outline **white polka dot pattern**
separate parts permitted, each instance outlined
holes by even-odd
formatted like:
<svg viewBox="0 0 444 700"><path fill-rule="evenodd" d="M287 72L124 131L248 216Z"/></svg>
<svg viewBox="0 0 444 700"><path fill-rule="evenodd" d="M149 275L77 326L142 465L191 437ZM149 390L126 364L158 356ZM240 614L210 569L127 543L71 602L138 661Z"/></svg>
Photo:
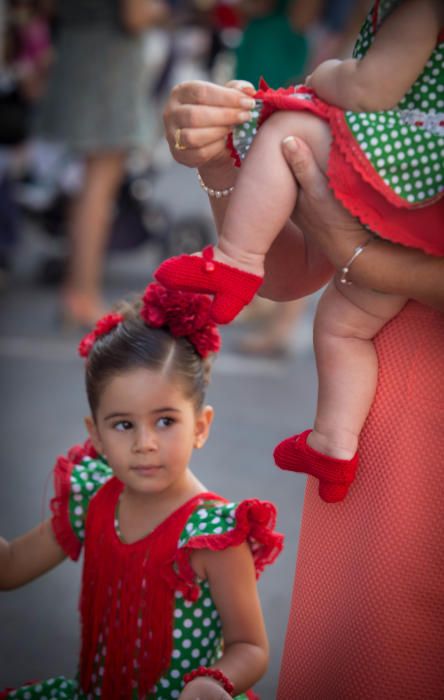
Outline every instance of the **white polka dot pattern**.
<svg viewBox="0 0 444 700"><path fill-rule="evenodd" d="M105 461L101 458L93 459L89 457L84 457L80 463L74 467L71 473L71 494L69 504L69 511L71 527L79 540L83 542L85 534L84 528L87 510L90 500L101 486L112 477L112 471Z"/></svg>
<svg viewBox="0 0 444 700"><path fill-rule="evenodd" d="M395 109L382 112L346 112L345 116L351 132L363 153L387 186L403 199L409 205L426 203L444 191L444 43L440 43L430 57L422 73ZM363 58L375 37L370 14L362 29L353 54L357 58ZM381 22L396 2L387 0L380 4L378 21Z"/></svg>

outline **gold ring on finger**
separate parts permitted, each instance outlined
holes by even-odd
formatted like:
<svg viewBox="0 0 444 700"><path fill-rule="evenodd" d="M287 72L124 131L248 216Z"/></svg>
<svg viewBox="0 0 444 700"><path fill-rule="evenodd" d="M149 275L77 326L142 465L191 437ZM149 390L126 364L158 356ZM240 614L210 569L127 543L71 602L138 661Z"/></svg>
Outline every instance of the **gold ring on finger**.
<svg viewBox="0 0 444 700"><path fill-rule="evenodd" d="M187 148L186 146L181 144L180 140L181 132L181 128L177 128L175 131L175 141L174 148L177 150L184 150Z"/></svg>

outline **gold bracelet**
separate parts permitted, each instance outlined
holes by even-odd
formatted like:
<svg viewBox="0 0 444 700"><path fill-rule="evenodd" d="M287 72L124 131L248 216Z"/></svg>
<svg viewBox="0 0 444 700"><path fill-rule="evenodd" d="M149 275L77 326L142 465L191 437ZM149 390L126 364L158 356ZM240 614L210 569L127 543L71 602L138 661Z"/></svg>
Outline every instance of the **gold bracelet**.
<svg viewBox="0 0 444 700"><path fill-rule="evenodd" d="M350 285L354 284L347 278L347 276L350 270L352 264L360 254L364 251L367 246L374 238L373 236L370 236L365 242L355 247L353 254L346 264L340 270L341 276L339 281L343 284Z"/></svg>
<svg viewBox="0 0 444 700"><path fill-rule="evenodd" d="M199 172L196 170L198 180L201 187L206 193L210 197L219 199L230 195L234 190L234 186L232 186L222 190L218 190L208 187L204 182Z"/></svg>

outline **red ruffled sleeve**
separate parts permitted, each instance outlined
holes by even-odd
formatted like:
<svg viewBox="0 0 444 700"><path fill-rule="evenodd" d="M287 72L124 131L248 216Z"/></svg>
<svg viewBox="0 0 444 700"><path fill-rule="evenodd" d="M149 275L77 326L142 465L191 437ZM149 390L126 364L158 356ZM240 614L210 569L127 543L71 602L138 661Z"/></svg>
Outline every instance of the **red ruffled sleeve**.
<svg viewBox="0 0 444 700"><path fill-rule="evenodd" d="M176 584L187 599L195 600L200 592L195 573L190 564L190 555L193 550L206 549L218 551L247 542L253 555L257 579L266 567L273 563L282 550L284 538L282 534L275 531L277 513L276 508L271 502L249 499L238 504L228 503L217 505L213 503L196 509L190 518L182 535L177 552L175 569L177 579Z"/></svg>
<svg viewBox="0 0 444 700"><path fill-rule="evenodd" d="M51 524L56 538L59 544L69 558L75 561L79 558L82 547L82 542L73 530L70 517L71 477L74 468L86 457L95 458L97 454L88 439L83 445L77 445L71 448L66 456L59 456L54 467L54 496L50 502L50 508L52 512Z"/></svg>

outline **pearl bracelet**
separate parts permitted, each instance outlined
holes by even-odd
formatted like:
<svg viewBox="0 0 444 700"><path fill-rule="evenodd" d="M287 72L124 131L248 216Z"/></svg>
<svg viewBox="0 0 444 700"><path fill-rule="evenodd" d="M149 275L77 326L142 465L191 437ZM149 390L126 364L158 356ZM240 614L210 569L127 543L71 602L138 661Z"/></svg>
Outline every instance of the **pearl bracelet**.
<svg viewBox="0 0 444 700"><path fill-rule="evenodd" d="M208 187L204 182L199 172L197 170L197 176L199 183L201 187L206 193L210 197L219 199L230 195L234 190L234 186L229 187L223 190L218 190Z"/></svg>

